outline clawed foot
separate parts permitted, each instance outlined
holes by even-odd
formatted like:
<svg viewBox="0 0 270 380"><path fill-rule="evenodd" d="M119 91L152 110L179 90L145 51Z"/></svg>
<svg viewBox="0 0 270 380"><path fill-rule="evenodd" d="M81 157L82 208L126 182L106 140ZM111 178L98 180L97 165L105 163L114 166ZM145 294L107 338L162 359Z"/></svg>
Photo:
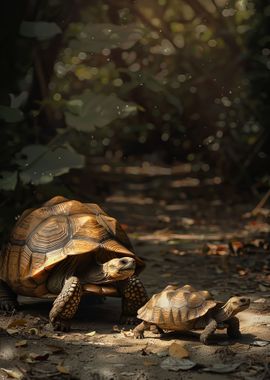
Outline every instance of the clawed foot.
<svg viewBox="0 0 270 380"><path fill-rule="evenodd" d="M135 328L133 331L133 338L136 339L143 339L144 337L144 332L138 331L137 332Z"/></svg>
<svg viewBox="0 0 270 380"><path fill-rule="evenodd" d="M201 334L200 338L200 342L206 345L210 344L209 343L209 336L207 335Z"/></svg>
<svg viewBox="0 0 270 380"><path fill-rule="evenodd" d="M70 326L70 321L62 320L56 320L53 322L51 322L54 330L57 331L65 332L69 332L71 327Z"/></svg>
<svg viewBox="0 0 270 380"><path fill-rule="evenodd" d="M121 315L119 323L125 325L136 325L140 322L138 318L135 316Z"/></svg>

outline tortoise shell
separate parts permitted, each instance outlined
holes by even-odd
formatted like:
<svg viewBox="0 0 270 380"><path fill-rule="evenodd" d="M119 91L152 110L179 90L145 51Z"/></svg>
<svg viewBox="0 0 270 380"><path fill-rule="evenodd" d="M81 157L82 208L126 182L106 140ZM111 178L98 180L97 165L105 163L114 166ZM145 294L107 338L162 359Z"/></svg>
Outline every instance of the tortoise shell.
<svg viewBox="0 0 270 380"><path fill-rule="evenodd" d="M60 196L56 196L38 208L25 210L12 230L9 241L4 252L0 257L0 278L6 282L17 294L40 297L48 293L46 286L46 280L52 268L70 255L95 254L99 262L104 262L116 257L126 256L133 257L136 261L138 268L143 267L143 263L141 259L135 256L131 243L125 232L117 220L109 216L96 204L84 203L74 200L69 200Z"/></svg>
<svg viewBox="0 0 270 380"><path fill-rule="evenodd" d="M182 330L189 329L192 325L194 320L205 315L208 311L216 306L218 303L211 299L211 294L207 291L197 291L189 285L178 288L175 286L169 285L161 292L153 295L151 299L141 308L138 311L138 318L139 318L147 322L155 324L164 329L169 330Z"/></svg>

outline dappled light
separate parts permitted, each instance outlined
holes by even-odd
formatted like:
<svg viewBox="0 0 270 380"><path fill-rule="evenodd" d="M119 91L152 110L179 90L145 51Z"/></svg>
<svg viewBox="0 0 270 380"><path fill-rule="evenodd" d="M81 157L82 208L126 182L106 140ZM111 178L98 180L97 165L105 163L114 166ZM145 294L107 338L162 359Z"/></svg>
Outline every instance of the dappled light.
<svg viewBox="0 0 270 380"><path fill-rule="evenodd" d="M270 344L270 174L269 170L270 6L266 0L168 0L103 1L16 0L6 4L5 12L1 12L0 107L0 243L0 379L36 380L41 379L94 380L232 379L265 380L270 378L269 350Z"/></svg>

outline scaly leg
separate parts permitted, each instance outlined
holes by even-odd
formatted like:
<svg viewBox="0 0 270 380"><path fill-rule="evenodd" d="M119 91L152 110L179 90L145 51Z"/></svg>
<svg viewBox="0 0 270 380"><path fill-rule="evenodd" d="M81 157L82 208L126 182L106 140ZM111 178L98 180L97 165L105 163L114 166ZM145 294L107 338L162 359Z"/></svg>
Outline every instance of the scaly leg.
<svg viewBox="0 0 270 380"><path fill-rule="evenodd" d="M137 315L137 310L141 307L148 301L148 297L145 289L140 279L135 276L133 276L127 280L121 281L120 290L122 297L122 309L121 320L120 318L121 323L130 324L134 324L138 322Z"/></svg>
<svg viewBox="0 0 270 380"><path fill-rule="evenodd" d="M143 321L133 329L133 337L136 339L143 339L144 337L144 331L149 330L152 325L151 323L144 321Z"/></svg>
<svg viewBox="0 0 270 380"><path fill-rule="evenodd" d="M4 281L0 280L0 310L11 312L15 311L18 307L17 298L17 296Z"/></svg>
<svg viewBox="0 0 270 380"><path fill-rule="evenodd" d="M70 330L70 322L77 310L80 302L81 296L82 291L80 282L78 278L73 276L66 280L63 287L61 292L55 300L52 308L49 315L50 322L51 322L55 330L68 331Z"/></svg>
<svg viewBox="0 0 270 380"><path fill-rule="evenodd" d="M154 324L153 323L150 327L150 331L155 334L164 334L164 331L158 326Z"/></svg>
<svg viewBox="0 0 270 380"><path fill-rule="evenodd" d="M236 339L241 337L241 333L239 328L240 326L239 320L237 317L233 317L226 321L226 324L228 324L227 333L229 337L233 339L236 338Z"/></svg>
<svg viewBox="0 0 270 380"><path fill-rule="evenodd" d="M216 320L212 319L211 319L208 324L203 331L200 336L200 339L201 343L206 344L208 344L208 339L210 335L214 333L217 327L217 324Z"/></svg>

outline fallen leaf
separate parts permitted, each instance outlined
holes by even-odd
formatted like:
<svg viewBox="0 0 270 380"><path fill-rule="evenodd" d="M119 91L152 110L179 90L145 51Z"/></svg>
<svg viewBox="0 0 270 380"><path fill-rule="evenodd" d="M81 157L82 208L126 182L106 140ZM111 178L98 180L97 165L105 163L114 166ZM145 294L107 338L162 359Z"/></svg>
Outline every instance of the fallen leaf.
<svg viewBox="0 0 270 380"><path fill-rule="evenodd" d="M60 364L56 366L57 369L60 373L65 374L70 374L70 370L69 367L64 366L61 364Z"/></svg>
<svg viewBox="0 0 270 380"><path fill-rule="evenodd" d="M251 343L252 346L256 346L263 347L269 344L270 342L265 340L256 340Z"/></svg>
<svg viewBox="0 0 270 380"><path fill-rule="evenodd" d="M158 362L150 360L144 360L143 363L144 366L155 366L159 363Z"/></svg>
<svg viewBox="0 0 270 380"><path fill-rule="evenodd" d="M217 255L221 256L225 255L229 255L230 251L229 246L228 244L220 244L206 243L203 248L203 252L208 254L209 255Z"/></svg>
<svg viewBox="0 0 270 380"><path fill-rule="evenodd" d="M56 354L65 352L65 351L63 347L49 344L45 345L47 346L52 353L52 354Z"/></svg>
<svg viewBox="0 0 270 380"><path fill-rule="evenodd" d="M118 325L114 325L112 328L112 331L117 332L121 332L121 327L120 329Z"/></svg>
<svg viewBox="0 0 270 380"><path fill-rule="evenodd" d="M92 331L90 332L85 334L86 336L90 336L90 337L95 335L96 333L96 331Z"/></svg>
<svg viewBox="0 0 270 380"><path fill-rule="evenodd" d="M35 363L39 361L43 361L47 360L50 354L49 352L46 352L42 353L28 353L21 356L20 359L21 359L28 363Z"/></svg>
<svg viewBox="0 0 270 380"><path fill-rule="evenodd" d="M169 357L167 358L161 362L161 368L168 370L175 371L184 370L188 370L196 366L197 364L194 362L188 359L180 359Z"/></svg>
<svg viewBox="0 0 270 380"><path fill-rule="evenodd" d="M9 335L13 335L19 332L19 330L17 329L9 329L9 328L6 330Z"/></svg>
<svg viewBox="0 0 270 380"><path fill-rule="evenodd" d="M19 341L15 343L15 347L26 347L27 345L27 340L22 340L20 341Z"/></svg>
<svg viewBox="0 0 270 380"><path fill-rule="evenodd" d="M169 348L169 355L172 357L181 359L190 357L188 352L183 346L175 342L171 344Z"/></svg>
<svg viewBox="0 0 270 380"><path fill-rule="evenodd" d="M7 327L9 328L7 329L11 329L15 327L21 326L25 326L27 323L27 321L22 319L16 319L18 320L14 320L10 323L9 324Z"/></svg>
<svg viewBox="0 0 270 380"><path fill-rule="evenodd" d="M156 353L158 357L164 357L168 356L168 350L162 350L164 351L160 351Z"/></svg>
<svg viewBox="0 0 270 380"><path fill-rule="evenodd" d="M210 367L204 368L201 370L206 372L221 373L230 373L235 371L242 363L234 363L232 364L216 364Z"/></svg>
<svg viewBox="0 0 270 380"><path fill-rule="evenodd" d="M16 369L10 369L0 368L1 370L2 371L8 375L8 377L10 377L14 379L23 379L24 375L22 372Z"/></svg>

